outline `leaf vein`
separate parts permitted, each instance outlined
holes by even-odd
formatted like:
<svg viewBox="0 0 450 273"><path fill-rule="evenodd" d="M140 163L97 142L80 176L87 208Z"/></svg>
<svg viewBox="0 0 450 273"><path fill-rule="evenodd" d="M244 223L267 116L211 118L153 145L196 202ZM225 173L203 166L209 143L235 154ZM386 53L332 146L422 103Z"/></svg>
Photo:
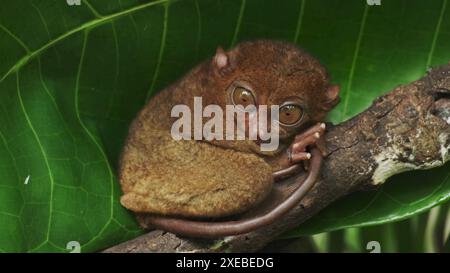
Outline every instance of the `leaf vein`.
<svg viewBox="0 0 450 273"><path fill-rule="evenodd" d="M97 141L92 133L88 129L82 120L80 115L79 106L79 95L80 83L82 68L84 61L88 38L88 32L86 29L83 36L83 44L81 53L80 60L76 77L75 90L75 110L77 118L81 126L86 133L97 148L102 156L107 167L110 179L110 188L111 192L110 196L110 214L108 220L102 228L96 235L92 237L90 241L86 243L86 245L94 241L104 232L111 222L113 217L114 190L114 185L113 174L105 153L104 152L101 146Z"/></svg>
<svg viewBox="0 0 450 273"><path fill-rule="evenodd" d="M242 21L245 9L246 4L246 0L242 0L240 9L236 24L235 29L231 43L230 47L232 47L236 44Z"/></svg>
<svg viewBox="0 0 450 273"><path fill-rule="evenodd" d="M298 44L298 40L301 28L303 21L304 12L305 8L306 0L302 0L300 7L299 14L298 18L297 23L296 29L294 37L294 43Z"/></svg>
<svg viewBox="0 0 450 273"><path fill-rule="evenodd" d="M351 92L355 70L356 64L358 57L360 49L362 38L364 31L367 18L368 10L368 5L365 5L364 10L364 12L361 21L359 31L353 56L348 79L347 87L345 91L344 100L344 104L343 109L341 113L341 119L345 118L346 113L348 108L349 98Z"/></svg>
<svg viewBox="0 0 450 273"><path fill-rule="evenodd" d="M157 62L150 87L147 93L145 101L148 101L154 90L154 86L157 79L159 75L159 72L163 56L166 43L167 29L167 25L169 12L169 8L168 1L164 6L163 30L162 33L161 40L160 49Z"/></svg>
<svg viewBox="0 0 450 273"><path fill-rule="evenodd" d="M28 53L32 52L31 51L27 45L17 36L13 33L7 28L2 24L0 22L0 28L9 35L18 43L19 43L22 48Z"/></svg>
<svg viewBox="0 0 450 273"><path fill-rule="evenodd" d="M49 213L47 229L46 239L44 243L49 240L50 231L51 227L53 210L53 203L54 183L54 179L52 171L49 163L47 154L37 133L25 108L21 93L20 86L20 82L19 71L16 74L16 86L17 94L21 109L24 115L28 125L36 141L44 159L45 164L48 172L50 184L49 207Z"/></svg>
<svg viewBox="0 0 450 273"><path fill-rule="evenodd" d="M40 54L42 52L56 44L61 41L79 32L104 24L128 14L137 11L156 5L170 1L176 1L174 0L160 0L139 5L132 8L108 15L101 18L95 19L87 22L59 36L54 39L49 41L45 44L36 50L32 51L27 51L27 55L24 56L19 60L0 78L0 83L12 73L18 70L23 66L29 62L29 60Z"/></svg>
<svg viewBox="0 0 450 273"><path fill-rule="evenodd" d="M441 11L438 20L433 37L431 47L427 60L426 65L426 69L428 69L430 67L434 53L437 41L441 27L447 4L447 0L444 0L442 4Z"/></svg>

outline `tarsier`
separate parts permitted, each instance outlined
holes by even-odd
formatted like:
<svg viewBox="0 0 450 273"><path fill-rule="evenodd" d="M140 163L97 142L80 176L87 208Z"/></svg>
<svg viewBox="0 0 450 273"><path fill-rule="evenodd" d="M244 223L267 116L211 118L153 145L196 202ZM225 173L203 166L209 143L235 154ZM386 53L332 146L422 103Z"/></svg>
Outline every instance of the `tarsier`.
<svg viewBox="0 0 450 273"><path fill-rule="evenodd" d="M308 168L317 172L319 160L311 160L311 147L319 147L323 153L324 148L320 141L325 130L324 117L339 101L339 86L330 84L328 74L323 66L306 52L289 43L277 41L261 40L241 43L226 53L220 47L213 58L197 66L180 80L155 95L141 111L130 126L129 133L121 158L119 175L123 194L121 204L139 215L146 215L152 219L155 226L184 235L207 237L235 234L249 231L249 227L261 226L261 222L245 227L241 223L213 222L228 216L238 215L255 208L267 197L276 181L296 173L304 161L311 161ZM260 150L261 140L174 140L171 134L171 127L175 120L171 115L171 109L176 105L184 104L193 109L194 97L202 97L204 105L214 104L224 108L228 105L268 105L279 105L279 132L280 144L275 151L264 151ZM271 211L271 222L287 211L278 207Z"/></svg>

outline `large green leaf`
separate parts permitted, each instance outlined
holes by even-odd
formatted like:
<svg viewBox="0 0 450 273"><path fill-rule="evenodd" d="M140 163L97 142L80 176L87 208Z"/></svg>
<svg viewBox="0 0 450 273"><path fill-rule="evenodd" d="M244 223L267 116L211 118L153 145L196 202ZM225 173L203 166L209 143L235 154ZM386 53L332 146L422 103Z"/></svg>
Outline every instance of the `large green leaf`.
<svg viewBox="0 0 450 273"><path fill-rule="evenodd" d="M13 0L0 4L0 201L0 251L66 251L67 242L78 241L84 251L95 251L135 236L141 232L130 213L119 205L120 191L116 175L117 159L130 121L151 95L180 77L190 68L213 53L218 45L229 47L244 39L270 38L294 41L318 57L329 68L334 80L343 86L342 102L330 117L332 121L339 122L363 110L375 97L399 84L417 79L431 66L450 61L450 16L446 1L398 0L382 1L382 6L369 6L362 0L226 0L164 0L151 2L140 0L94 0L71 6L61 0ZM450 190L449 165L438 170L395 177L380 192L356 194L324 211L325 216L309 222L309 233L351 226L384 222L409 216L448 199Z"/></svg>

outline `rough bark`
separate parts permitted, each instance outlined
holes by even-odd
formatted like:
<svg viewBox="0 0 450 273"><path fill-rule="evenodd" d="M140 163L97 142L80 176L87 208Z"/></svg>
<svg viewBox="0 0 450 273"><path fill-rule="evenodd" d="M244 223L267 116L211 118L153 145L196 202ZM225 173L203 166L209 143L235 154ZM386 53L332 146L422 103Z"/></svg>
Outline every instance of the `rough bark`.
<svg viewBox="0 0 450 273"><path fill-rule="evenodd" d="M284 232L297 226L337 199L355 191L365 188L375 188L392 175L415 169L426 169L440 166L450 159L450 64L430 71L421 79L409 84L400 86L375 100L371 107L353 118L335 126L329 126L325 137L329 153L324 162L320 180L308 194L297 208L288 213L282 220L259 230L238 236L232 236L216 240L207 240L180 238L173 234L160 231L153 231L132 240L105 250L105 252L249 252L258 250Z"/></svg>

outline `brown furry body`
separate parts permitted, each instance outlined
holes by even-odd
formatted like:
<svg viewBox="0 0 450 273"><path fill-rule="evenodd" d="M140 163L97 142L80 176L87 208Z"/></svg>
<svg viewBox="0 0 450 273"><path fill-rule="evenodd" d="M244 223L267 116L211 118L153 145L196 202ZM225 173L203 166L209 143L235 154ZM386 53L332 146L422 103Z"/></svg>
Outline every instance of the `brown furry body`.
<svg viewBox="0 0 450 273"><path fill-rule="evenodd" d="M120 179L123 192L121 203L134 212L193 217L221 217L244 212L261 202L270 191L273 181L272 173L281 167L276 159L281 156L296 134L311 124L324 119L325 115L337 102L328 98L326 92L329 85L327 73L323 67L307 53L288 43L271 41L244 42L228 53L229 66L219 70L214 62L210 60L196 67L178 82L158 93L138 115L131 125L128 138L122 154L120 166ZM227 89L237 79L249 82L258 94L258 104L281 104L284 100L292 98L298 100L304 107L305 112L302 124L294 128L281 128L280 136L282 142L278 150L268 153L261 153L258 145L253 141L173 141L170 131L175 118L169 117L173 105L185 104L193 108L193 96L203 97L203 105L214 104L224 107L230 103Z"/></svg>

